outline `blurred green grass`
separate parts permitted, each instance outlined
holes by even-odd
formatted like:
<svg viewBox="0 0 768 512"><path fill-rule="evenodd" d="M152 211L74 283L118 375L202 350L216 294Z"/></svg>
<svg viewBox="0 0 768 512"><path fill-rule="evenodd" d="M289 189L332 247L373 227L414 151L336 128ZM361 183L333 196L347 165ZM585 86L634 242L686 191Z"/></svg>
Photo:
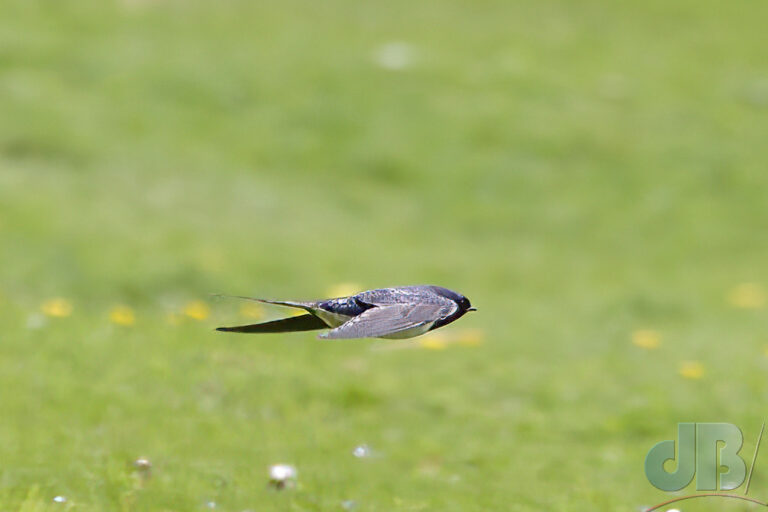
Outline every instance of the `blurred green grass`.
<svg viewBox="0 0 768 512"><path fill-rule="evenodd" d="M743 427L749 455L763 417L768 367L766 309L733 309L725 297L740 282L768 286L768 174L768 75L765 3L667 2L255 2L141 1L56 3L7 0L0 2L0 508L4 510L197 510L214 500L220 509L339 510L343 500L354 500L359 510L633 510L668 498L644 479L642 460L654 442L673 438L678 421L727 421ZM437 350L379 350L385 342L319 343L312 334L264 337L220 336L211 328L239 318L239 302L213 302L209 319L169 324L165 316L215 292L312 299L341 281L368 287L438 283L464 292L481 311L446 329L483 329L485 343ZM266 467L281 461L297 465L300 487L280 494L266 487ZM412 52L404 70L382 68L376 56L394 42ZM59 295L73 302L72 316L40 320L40 303ZM645 351L629 342L635 329L655 329L663 335L660 348ZM136 310L135 326L110 324L109 310L120 303ZM706 370L702 379L683 379L677 369L684 360L700 361ZM750 493L766 500L766 477L759 458ZM153 461L153 477L144 482L130 465L140 455ZM359 461L351 450L367 442L380 456ZM696 510L724 510L729 503L696 503ZM68 497L67 505L51 503L56 494Z"/></svg>

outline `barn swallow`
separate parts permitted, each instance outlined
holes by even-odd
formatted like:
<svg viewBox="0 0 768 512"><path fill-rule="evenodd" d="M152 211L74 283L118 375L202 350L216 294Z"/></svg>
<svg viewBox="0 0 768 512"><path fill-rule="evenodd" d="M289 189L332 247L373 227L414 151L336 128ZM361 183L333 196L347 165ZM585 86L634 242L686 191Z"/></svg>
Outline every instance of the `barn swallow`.
<svg viewBox="0 0 768 512"><path fill-rule="evenodd" d="M246 333L272 333L316 330L330 328L331 330L317 336L323 339L347 339L371 337L393 339L411 338L451 323L470 311L476 311L466 297L458 293L439 286L421 285L369 290L351 296L314 301L271 300L249 297L240 298L306 310L307 314L262 323L230 327L218 327L218 331Z"/></svg>

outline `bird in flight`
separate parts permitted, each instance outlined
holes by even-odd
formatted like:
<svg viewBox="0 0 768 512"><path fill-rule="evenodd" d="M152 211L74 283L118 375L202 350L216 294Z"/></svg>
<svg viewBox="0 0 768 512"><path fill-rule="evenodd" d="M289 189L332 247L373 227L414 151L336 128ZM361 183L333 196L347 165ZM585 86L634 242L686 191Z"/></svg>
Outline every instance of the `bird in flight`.
<svg viewBox="0 0 768 512"><path fill-rule="evenodd" d="M248 297L240 298L306 310L307 314L261 323L229 327L218 327L218 331L246 333L271 333L307 331L330 328L327 332L320 334L318 338L329 339L377 338L398 339L411 338L451 323L470 311L476 311L466 297L458 293L439 286L421 285L368 290L351 296L314 301L272 300Z"/></svg>

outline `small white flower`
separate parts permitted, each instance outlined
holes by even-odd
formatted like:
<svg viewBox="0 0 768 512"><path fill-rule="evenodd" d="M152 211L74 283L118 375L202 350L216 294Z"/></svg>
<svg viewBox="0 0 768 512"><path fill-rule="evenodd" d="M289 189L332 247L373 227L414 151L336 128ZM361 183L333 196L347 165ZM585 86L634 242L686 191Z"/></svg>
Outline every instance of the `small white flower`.
<svg viewBox="0 0 768 512"><path fill-rule="evenodd" d="M358 458L365 458L370 456L371 452L370 447L366 444L362 444L358 446L353 450L353 455Z"/></svg>
<svg viewBox="0 0 768 512"><path fill-rule="evenodd" d="M144 457L139 457L141 458L136 459L133 464L135 468L145 471L151 469L152 465L149 459Z"/></svg>
<svg viewBox="0 0 768 512"><path fill-rule="evenodd" d="M53 500L56 503L65 503L67 502L67 498L63 496L59 495L54 497Z"/></svg>
<svg viewBox="0 0 768 512"><path fill-rule="evenodd" d="M297 471L295 467L287 464L276 464L269 467L270 484L281 490L283 487L294 485L297 475Z"/></svg>
<svg viewBox="0 0 768 512"><path fill-rule="evenodd" d="M413 60L413 51L410 44L403 42L390 42L380 46L376 51L375 56L376 63L381 67L388 70L396 71L405 69L411 65Z"/></svg>

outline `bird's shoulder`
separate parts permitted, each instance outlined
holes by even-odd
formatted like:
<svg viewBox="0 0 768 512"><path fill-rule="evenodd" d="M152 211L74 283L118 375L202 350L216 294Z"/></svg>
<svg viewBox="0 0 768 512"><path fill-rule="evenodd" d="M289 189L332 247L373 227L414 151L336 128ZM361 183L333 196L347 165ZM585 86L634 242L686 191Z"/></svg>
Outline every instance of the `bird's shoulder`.
<svg viewBox="0 0 768 512"><path fill-rule="evenodd" d="M346 316L356 316L361 314L368 309L374 306L373 305L365 303L357 299L355 295L348 297L344 297L329 299L318 303L318 308L329 312Z"/></svg>

